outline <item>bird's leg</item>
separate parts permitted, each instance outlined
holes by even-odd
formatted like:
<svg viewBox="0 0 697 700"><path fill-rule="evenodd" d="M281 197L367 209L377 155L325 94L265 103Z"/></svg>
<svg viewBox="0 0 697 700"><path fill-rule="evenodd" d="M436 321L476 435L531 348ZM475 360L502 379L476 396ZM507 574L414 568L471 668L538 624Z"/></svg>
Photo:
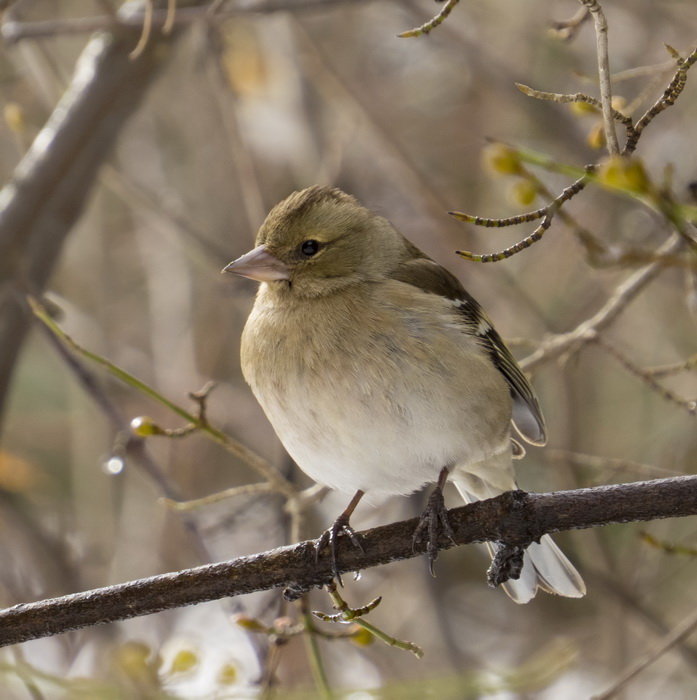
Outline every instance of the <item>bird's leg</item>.
<svg viewBox="0 0 697 700"><path fill-rule="evenodd" d="M421 516L413 537L414 546L422 541L427 532L427 543L426 552L428 560L429 572L434 577L434 563L438 555L438 538L442 531L454 542L454 533L450 524L444 502L443 490L449 474L448 467L443 467L440 472L436 487L431 494L428 500L427 505Z"/></svg>
<svg viewBox="0 0 697 700"><path fill-rule="evenodd" d="M337 542L338 538L342 533L349 537L352 544L364 553L364 549L354 529L350 526L349 522L350 518L359 502L365 493L359 489L355 494L346 508L336 519L332 525L323 533L317 542L315 551L316 559L324 548L329 545L332 563L332 571L340 586L344 586L338 569L337 552Z"/></svg>

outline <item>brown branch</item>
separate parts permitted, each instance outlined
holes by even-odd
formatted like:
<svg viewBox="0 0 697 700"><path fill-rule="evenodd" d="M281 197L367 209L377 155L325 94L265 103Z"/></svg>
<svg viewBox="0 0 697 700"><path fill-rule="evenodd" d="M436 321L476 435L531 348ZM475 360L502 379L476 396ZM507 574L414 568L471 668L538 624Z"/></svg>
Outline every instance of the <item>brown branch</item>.
<svg viewBox="0 0 697 700"><path fill-rule="evenodd" d="M596 336L594 343L605 350L609 354L617 360L627 371L641 380L646 384L655 392L667 401L671 402L684 409L694 416L697 412L697 400L693 399L684 399L657 381L651 374L646 372L632 361L614 345L605 339Z"/></svg>
<svg viewBox="0 0 697 700"><path fill-rule="evenodd" d="M203 0L195 7L177 7L175 14L171 11L169 1L167 8L154 9L151 16L151 28L167 36L174 28L183 28L203 19L209 19L217 21L250 14L267 14L290 11L295 12L318 10L331 6L351 3L356 5L356 0L271 0L225 9L212 10L207 0ZM33 21L7 20L0 25L0 36L5 42L10 44L29 39L39 39L49 37L89 34L100 31L112 31L117 27L141 30L145 21L146 13L142 11L134 11L127 15L114 16L109 14Z"/></svg>
<svg viewBox="0 0 697 700"><path fill-rule="evenodd" d="M651 282L657 277L663 268L660 262L660 257L676 253L682 246L683 242L678 234L673 234L656 252L658 259L638 269L617 286L609 299L595 314L577 326L574 330L549 337L532 353L519 363L525 371L531 371L542 363L559 357L565 353L576 351L585 344L595 339L599 332L611 325L633 299Z"/></svg>
<svg viewBox="0 0 697 700"><path fill-rule="evenodd" d="M530 234L513 245L498 252L487 254L477 254L464 250L456 250L455 253L462 258L475 262L487 263L488 262L497 262L506 259L531 246L536 242L540 240L551 225L554 214L554 210L550 210L544 217L540 223Z"/></svg>
<svg viewBox="0 0 697 700"><path fill-rule="evenodd" d="M663 637L655 647L624 669L608 689L601 693L593 696L592 700L607 700L618 695L631 680L660 657L694 632L697 627L697 609L685 618Z"/></svg>
<svg viewBox="0 0 697 700"><path fill-rule="evenodd" d="M598 64L598 69L604 130L608 151L611 155L619 153L619 145L614 126L612 104L611 78L609 64L608 39L608 27L606 19L598 0L579 0L588 9L593 19L596 36L596 48Z"/></svg>
<svg viewBox="0 0 697 700"><path fill-rule="evenodd" d="M550 34L564 41L569 41L574 38L585 21L589 19L590 15L588 8L583 5L570 19L559 21L553 21L550 26Z"/></svg>
<svg viewBox="0 0 697 700"><path fill-rule="evenodd" d="M4 338L0 350L0 419L2 414L15 363L30 324L30 316L18 290L42 292L56 264L67 236L85 205L100 166L105 160L128 118L136 109L169 52L156 49L155 41L134 61L129 56L138 39L138 31L119 26L112 34L102 34L89 41L80 58L71 84L46 124L16 169L12 179L0 192L0 337ZM206 0L188 0L188 4L203 4Z"/></svg>
<svg viewBox="0 0 697 700"><path fill-rule="evenodd" d="M397 38L412 38L426 35L434 29L442 24L459 2L459 0L447 0L444 5L442 10L432 18L418 27L399 33Z"/></svg>
<svg viewBox="0 0 697 700"><path fill-rule="evenodd" d="M315 562L314 541L306 541L259 554L42 601L17 605L0 612L0 647L102 623L126 619L192 604L268 589L286 587L289 596L326 583L332 578L332 563L326 550ZM513 546L525 546L545 533L628 522L697 515L697 475L541 494L510 492L449 511L455 543L460 545L486 541L500 541ZM339 544L339 571L345 573L413 557L423 553L425 545L412 546L412 538L417 518L383 526L360 533L365 553L341 540ZM454 544L444 535L438 543L441 550Z"/></svg>
<svg viewBox="0 0 697 700"><path fill-rule="evenodd" d="M626 128L626 143L620 155L630 155L635 151L644 128L660 113L674 104L686 85L688 69L697 61L697 48L684 59L669 47L670 53L675 55L677 66L676 73L660 98L634 125L630 117L612 108L611 101L609 66L607 52L607 24L597 0L580 0L593 16L596 28L601 101L581 93L571 94L552 93L536 90L520 83L515 84L524 94L533 98L563 103L584 102L602 110L605 134L610 154L620 154L613 121L621 123ZM546 206L519 216L497 219L485 218L460 212L448 212L456 219L484 227L502 227L542 219L542 221L533 232L512 246L494 253L476 254L469 251L455 251L459 256L471 261L484 263L501 261L526 249L541 239L551 225L553 217L557 214L569 223L569 218L562 209L565 203L585 188L590 178L585 176L578 179ZM588 232L579 228L572 219L570 224L587 250L592 261L601 264L617 264L613 259L607 259L607 248ZM694 243L693 238L685 232L668 206L659 209L689 243ZM586 165L586 171L590 177L596 171L596 165ZM518 162L516 175L528 175ZM515 150L511 149L512 158L517 158Z"/></svg>
<svg viewBox="0 0 697 700"><path fill-rule="evenodd" d="M634 134L629 136L622 153L624 155L629 155L633 153L644 129L651 123L656 116L674 104L686 85L688 71L697 60L697 47L684 59L678 57L676 73L662 95L640 118L635 125Z"/></svg>

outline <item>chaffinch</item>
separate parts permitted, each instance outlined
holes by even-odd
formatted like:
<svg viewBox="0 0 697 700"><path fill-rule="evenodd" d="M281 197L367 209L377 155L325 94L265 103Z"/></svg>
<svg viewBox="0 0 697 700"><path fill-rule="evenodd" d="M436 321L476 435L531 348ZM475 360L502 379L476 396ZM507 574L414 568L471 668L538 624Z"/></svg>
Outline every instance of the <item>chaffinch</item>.
<svg viewBox="0 0 697 700"><path fill-rule="evenodd" d="M512 425L523 440L540 446L546 439L544 420L535 393L481 307L454 276L405 239L387 220L374 214L339 189L315 186L292 194L272 209L257 233L256 248L229 264L224 271L262 281L242 336L241 361L243 374L287 451L303 471L320 484L355 495L348 507L320 540L334 549L336 537L344 531L358 544L348 519L361 497L409 494L429 483L438 483L416 537L437 532L437 525L450 532L441 495L448 477L467 503L516 488L512 460L525 452L512 433ZM528 547L520 579L508 581L503 588L518 603L528 602L539 588L562 596L581 597L585 591L583 580L548 535ZM437 550L429 540L431 566Z"/></svg>

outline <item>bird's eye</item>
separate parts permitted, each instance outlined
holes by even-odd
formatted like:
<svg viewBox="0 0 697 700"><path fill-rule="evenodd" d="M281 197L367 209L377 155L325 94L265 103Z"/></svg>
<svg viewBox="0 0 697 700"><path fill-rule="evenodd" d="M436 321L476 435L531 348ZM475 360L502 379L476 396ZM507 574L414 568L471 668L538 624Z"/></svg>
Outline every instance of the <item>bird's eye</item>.
<svg viewBox="0 0 697 700"><path fill-rule="evenodd" d="M320 246L319 242L313 239L311 239L303 242L300 247L300 250L303 255L307 257L311 257L315 255L319 250Z"/></svg>

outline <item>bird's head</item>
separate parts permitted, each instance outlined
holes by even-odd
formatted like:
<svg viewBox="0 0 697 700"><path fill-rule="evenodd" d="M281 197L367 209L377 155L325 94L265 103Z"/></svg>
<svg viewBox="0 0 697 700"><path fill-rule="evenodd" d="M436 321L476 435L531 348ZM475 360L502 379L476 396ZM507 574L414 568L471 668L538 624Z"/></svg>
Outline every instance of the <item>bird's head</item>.
<svg viewBox="0 0 697 700"><path fill-rule="evenodd" d="M384 219L364 208L351 196L336 188L314 186L292 194L273 208L257 233L255 248L226 266L223 271L242 275L306 297L323 296L353 284L369 281L385 274L400 261L405 242L399 233Z"/></svg>

